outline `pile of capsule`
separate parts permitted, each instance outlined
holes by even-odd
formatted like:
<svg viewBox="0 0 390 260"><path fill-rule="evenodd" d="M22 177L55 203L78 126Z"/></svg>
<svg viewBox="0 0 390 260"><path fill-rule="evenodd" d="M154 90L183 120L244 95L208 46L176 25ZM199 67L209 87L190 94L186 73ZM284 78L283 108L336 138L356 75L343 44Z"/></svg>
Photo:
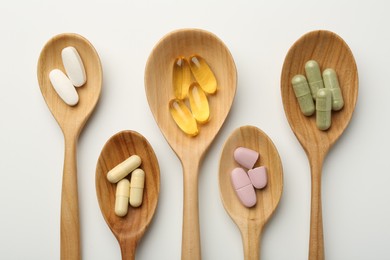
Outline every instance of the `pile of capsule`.
<svg viewBox="0 0 390 260"><path fill-rule="evenodd" d="M316 61L311 60L305 63L305 70L308 81L308 83L304 75L295 75L292 79L292 83L296 98L297 98L301 112L306 116L311 116L316 110L316 124L319 130L327 130L331 125L331 110L337 111L342 109L344 105L342 94L336 72L330 68L325 69L321 75L320 67Z"/></svg>
<svg viewBox="0 0 390 260"><path fill-rule="evenodd" d="M169 109L172 117L180 129L185 133L191 136L196 136L199 132L198 124L203 124L209 121L210 116L210 112L207 94L214 94L217 89L217 82L214 74L204 59L198 55L192 55L188 61L185 57L180 56L174 60L172 80L175 98L169 101ZM187 106L188 101L190 106L191 110Z"/></svg>
<svg viewBox="0 0 390 260"><path fill-rule="evenodd" d="M143 198L143 194L145 179L145 173L142 169L138 168L142 164L141 158L137 155L132 155L124 161L119 164L112 169L107 173L107 180L111 183L117 183L116 191L115 210L115 214L120 217L122 217L126 215L128 211L128 207L129 203L132 207L138 207L142 204ZM131 181L126 178L131 172Z"/></svg>
<svg viewBox="0 0 390 260"><path fill-rule="evenodd" d="M79 54L75 48L71 46L62 49L61 55L64 68L65 68L66 74L58 69L54 69L50 71L49 76L50 81L53 87L62 100L69 106L74 106L79 102L79 97L75 87L80 87L84 85L86 81L86 74L84 66L81 58Z"/></svg>

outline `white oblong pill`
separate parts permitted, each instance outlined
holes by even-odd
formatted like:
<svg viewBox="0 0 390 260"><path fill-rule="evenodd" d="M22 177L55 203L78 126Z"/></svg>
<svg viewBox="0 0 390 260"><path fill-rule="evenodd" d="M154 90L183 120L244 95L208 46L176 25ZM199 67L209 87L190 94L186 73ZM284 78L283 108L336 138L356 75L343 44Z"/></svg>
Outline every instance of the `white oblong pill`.
<svg viewBox="0 0 390 260"><path fill-rule="evenodd" d="M70 46L63 49L61 55L62 53L62 59L65 70L70 80L75 87L79 87L85 84L86 80L86 74L84 66L81 58L79 54L75 48L71 46Z"/></svg>
<svg viewBox="0 0 390 260"><path fill-rule="evenodd" d="M75 88L69 79L62 71L58 69L53 69L49 74L49 78L52 85L57 93L66 104L70 106L73 106L77 104L79 100L79 97L77 92Z"/></svg>

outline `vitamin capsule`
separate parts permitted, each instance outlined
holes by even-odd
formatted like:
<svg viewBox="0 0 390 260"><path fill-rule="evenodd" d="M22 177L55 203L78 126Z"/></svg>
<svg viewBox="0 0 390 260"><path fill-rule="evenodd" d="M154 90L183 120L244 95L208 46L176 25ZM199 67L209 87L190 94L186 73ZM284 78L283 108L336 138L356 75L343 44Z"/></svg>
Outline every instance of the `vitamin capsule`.
<svg viewBox="0 0 390 260"><path fill-rule="evenodd" d="M128 179L122 179L122 180L118 182L116 189L115 209L115 214L120 217L122 217L126 215L128 211L128 208L130 191L129 186L130 188L130 183Z"/></svg>
<svg viewBox="0 0 390 260"><path fill-rule="evenodd" d="M195 136L199 133L198 129L197 124L195 119L190 111L183 101L178 99L174 99L170 101L169 106L170 111L171 115L175 122L183 132L191 136Z"/></svg>
<svg viewBox="0 0 390 260"><path fill-rule="evenodd" d="M79 54L75 48L71 46L70 46L63 49L61 54L62 56L62 60L64 67L69 79L75 87L79 87L85 84L86 80L86 74L84 66L81 58Z"/></svg>
<svg viewBox="0 0 390 260"><path fill-rule="evenodd" d="M60 97L67 105L72 106L76 105L79 101L79 97L77 92L75 88L69 79L61 70L55 69L49 73L49 78L52 85L57 93Z"/></svg>
<svg viewBox="0 0 390 260"><path fill-rule="evenodd" d="M242 166L248 169L252 169L259 157L259 153L253 150L243 147L240 147L236 148L233 155L236 162L240 164Z"/></svg>
<svg viewBox="0 0 390 260"><path fill-rule="evenodd" d="M308 80L313 98L315 101L316 99L317 91L322 88L324 88L324 86L320 70L320 68L317 62L313 60L309 60L305 65L306 76Z"/></svg>
<svg viewBox="0 0 390 260"><path fill-rule="evenodd" d="M260 189L264 188L267 184L267 169L265 166L261 166L256 168L255 168L248 171L248 175L252 184L256 189Z"/></svg>
<svg viewBox="0 0 390 260"><path fill-rule="evenodd" d="M332 109L336 111L341 110L344 105L344 101L343 98L339 84L338 78L336 73L333 69L329 68L324 71L323 72L323 79L325 87L326 88L330 89L332 98Z"/></svg>
<svg viewBox="0 0 390 260"><path fill-rule="evenodd" d="M107 177L108 181L112 183L116 183L123 179L124 178L131 172L137 168L141 165L141 158L137 155L132 155L124 161L116 166L107 173Z"/></svg>
<svg viewBox="0 0 390 260"><path fill-rule="evenodd" d="M331 110L332 106L331 101L331 92L328 88L324 88L319 90L318 90L317 94L316 107L316 119L317 127L321 130L326 130L330 127L331 123Z"/></svg>
<svg viewBox="0 0 390 260"><path fill-rule="evenodd" d="M183 57L179 57L175 60L173 70L173 78L172 78L174 93L177 99L183 99L187 96L188 92L188 89L191 83L191 73L189 64L187 60Z"/></svg>
<svg viewBox="0 0 390 260"><path fill-rule="evenodd" d="M212 71L204 59L198 55L194 55L190 57L190 67L194 77L201 87L206 93L211 94L215 93L217 89L217 82L213 72Z"/></svg>
<svg viewBox="0 0 390 260"><path fill-rule="evenodd" d="M130 191L130 196L129 201L130 205L134 207L138 207L142 204L143 198L143 194L145 179L145 174L143 170L138 168L132 172L131 178Z"/></svg>
<svg viewBox="0 0 390 260"><path fill-rule="evenodd" d="M255 191L253 186L247 174L243 168L235 168L231 173L231 179L232 185L235 190L238 197L242 204L247 207L251 207L255 205L257 201L257 199Z"/></svg>
<svg viewBox="0 0 390 260"><path fill-rule="evenodd" d="M189 89L189 98L191 110L194 117L199 123L206 123L209 119L210 113L208 100L206 95L198 83L194 82L195 83L192 83Z"/></svg>
<svg viewBox="0 0 390 260"><path fill-rule="evenodd" d="M301 112L306 116L310 116L314 113L315 109L315 107L309 86L305 77L306 76L300 75L295 75L292 79L292 83L295 95L298 101Z"/></svg>

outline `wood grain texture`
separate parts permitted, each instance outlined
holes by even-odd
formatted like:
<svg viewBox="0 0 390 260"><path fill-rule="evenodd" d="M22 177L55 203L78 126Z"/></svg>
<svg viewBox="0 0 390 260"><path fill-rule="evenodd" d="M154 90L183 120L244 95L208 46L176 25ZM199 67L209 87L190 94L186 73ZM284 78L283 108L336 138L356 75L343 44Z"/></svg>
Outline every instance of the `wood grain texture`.
<svg viewBox="0 0 390 260"><path fill-rule="evenodd" d="M78 137L82 129L93 110L100 96L102 80L102 70L100 60L96 51L92 45L82 36L75 34L68 33L58 35L49 40L42 50L39 59L37 69L38 80L42 94L49 108L59 125L64 135L65 143L65 154L62 186L61 209L61 260L75 260L80 259L81 255L80 250L79 217L77 183L77 171L76 150ZM79 96L79 103L75 106L71 107L65 104L55 91L50 82L49 77L50 71L57 68L65 72L62 62L61 53L62 49L68 46L72 46L76 48L80 55L85 67L87 78L86 84L77 89Z"/></svg>
<svg viewBox="0 0 390 260"><path fill-rule="evenodd" d="M356 104L358 93L358 76L356 64L352 53L350 49L343 39L334 33L327 31L314 31L306 34L299 39L290 49L285 59L282 71L281 80L281 92L285 113L289 123L292 129L305 151L310 162L312 185L310 238L309 255L309 260L320 260L324 259L324 249L322 219L321 194L321 178L323 161L329 150L341 135L348 125L351 119ZM305 74L304 65L309 60L316 60L319 64L322 71L327 68L333 68L337 73L345 104L343 110L336 112L332 112L332 126L326 131L321 131L316 127L315 116L307 117L302 114L300 110L292 88L291 81L292 77L297 74Z"/></svg>
<svg viewBox="0 0 390 260"><path fill-rule="evenodd" d="M269 137L261 130L253 126L244 126L235 130L226 141L221 156L219 166L219 186L221 198L224 206L229 215L239 228L243 239L244 259L249 260L258 260L260 253L260 236L265 224L270 218L274 212L281 198L283 187L283 172L280 158L276 148ZM255 206L250 208L245 207L239 200L233 187L231 181L231 173L233 169L241 166L233 159L234 150L239 147L245 147L259 152L260 156L254 167L267 166L268 184L264 189L256 190L257 202Z"/></svg>
<svg viewBox="0 0 390 260"><path fill-rule="evenodd" d="M149 225L154 215L157 206L160 187L160 172L157 158L149 142L139 133L132 131L123 131L114 135L107 141L102 150L97 163L96 172L96 188L97 196L100 208L106 222L117 239L121 247L122 259L135 259L136 247L139 241ZM123 217L117 217L114 210L115 208L116 184L111 183L106 179L107 172L134 154L140 156L142 163L140 167L145 173L145 183L143 196L143 202L140 207L134 208L129 206L127 215Z"/></svg>
<svg viewBox="0 0 390 260"><path fill-rule="evenodd" d="M182 259L201 259L198 211L198 169L206 151L217 134L229 112L235 95L237 78L235 64L229 51L220 39L208 32L196 29L184 29L170 33L161 39L154 48L148 59L145 71L145 89L149 105L156 121L166 139L181 161L184 173L184 197L182 249ZM201 126L199 134L195 137L191 137L183 133L175 123L171 117L168 106L169 102L174 96L172 81L172 72L175 59L181 55L188 57L194 54L198 54L206 60L216 77L218 83L217 94L209 95L210 113L210 121L206 124Z"/></svg>

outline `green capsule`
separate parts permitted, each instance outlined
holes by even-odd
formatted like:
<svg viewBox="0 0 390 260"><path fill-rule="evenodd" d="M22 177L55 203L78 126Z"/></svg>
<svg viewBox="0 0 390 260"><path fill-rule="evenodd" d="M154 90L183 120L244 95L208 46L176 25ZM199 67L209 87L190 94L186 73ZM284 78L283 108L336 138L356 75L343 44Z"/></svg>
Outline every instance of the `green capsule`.
<svg viewBox="0 0 390 260"><path fill-rule="evenodd" d="M331 111L332 107L331 96L331 92L328 88L323 88L318 90L317 94L316 105L316 121L317 127L321 130L327 130L331 125Z"/></svg>
<svg viewBox="0 0 390 260"><path fill-rule="evenodd" d="M305 77L306 76L300 75L295 75L292 79L292 83L296 98L297 98L300 108L301 112L306 116L310 116L314 113L315 109L315 108L312 96L310 90L309 86Z"/></svg>
<svg viewBox="0 0 390 260"><path fill-rule="evenodd" d="M315 100L316 100L316 96L319 89L324 88L324 86L321 74L320 68L317 62L313 60L310 60L306 62L305 67L306 76L308 80L313 98Z"/></svg>
<svg viewBox="0 0 390 260"><path fill-rule="evenodd" d="M326 88L330 89L332 98L332 109L336 111L340 110L344 107L344 102L336 72L333 69L329 68L324 71L323 72L323 79L325 87Z"/></svg>

